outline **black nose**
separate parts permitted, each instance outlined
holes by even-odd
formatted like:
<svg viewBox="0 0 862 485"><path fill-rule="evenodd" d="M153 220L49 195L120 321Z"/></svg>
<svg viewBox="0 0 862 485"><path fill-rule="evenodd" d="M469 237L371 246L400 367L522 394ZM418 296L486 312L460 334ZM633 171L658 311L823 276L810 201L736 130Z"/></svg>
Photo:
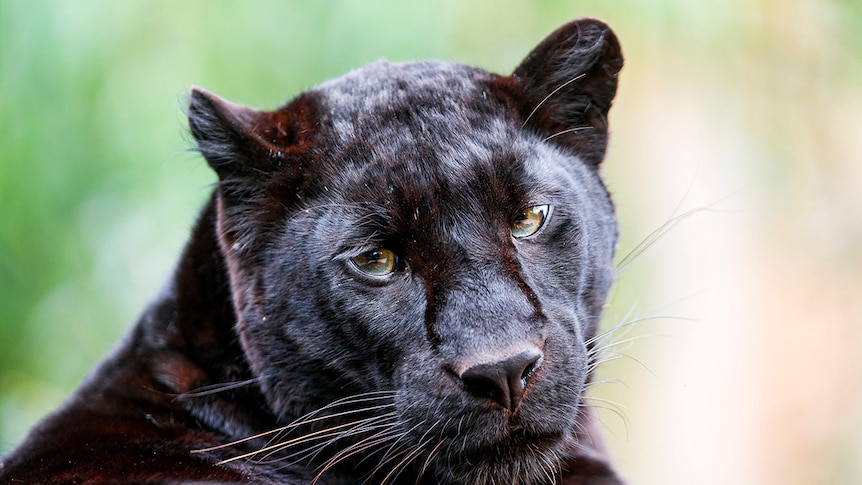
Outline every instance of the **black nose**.
<svg viewBox="0 0 862 485"><path fill-rule="evenodd" d="M467 369L458 376L468 392L478 397L487 398L514 413L517 409L522 399L529 380L541 365L543 356L540 350L532 348L496 362L477 364Z"/></svg>

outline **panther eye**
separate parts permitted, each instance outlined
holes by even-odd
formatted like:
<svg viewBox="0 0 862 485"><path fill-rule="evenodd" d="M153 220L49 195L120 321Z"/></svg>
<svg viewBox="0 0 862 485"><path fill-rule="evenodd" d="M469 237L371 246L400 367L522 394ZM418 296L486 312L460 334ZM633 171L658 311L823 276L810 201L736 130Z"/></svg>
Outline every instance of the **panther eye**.
<svg viewBox="0 0 862 485"><path fill-rule="evenodd" d="M398 263L398 258L393 251L383 248L378 248L366 252L352 258L351 261L354 267L361 272L371 276L385 276L395 271Z"/></svg>
<svg viewBox="0 0 862 485"><path fill-rule="evenodd" d="M537 234L544 225L549 217L551 212L551 205L538 205L536 206L528 207L521 210L514 219L511 225L511 232L512 236L519 239L529 237Z"/></svg>

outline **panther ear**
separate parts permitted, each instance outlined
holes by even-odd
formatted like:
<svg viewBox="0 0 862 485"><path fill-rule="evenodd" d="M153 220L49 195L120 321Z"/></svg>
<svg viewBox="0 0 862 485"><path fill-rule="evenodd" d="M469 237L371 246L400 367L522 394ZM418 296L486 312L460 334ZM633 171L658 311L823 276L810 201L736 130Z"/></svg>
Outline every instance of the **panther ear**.
<svg viewBox="0 0 862 485"><path fill-rule="evenodd" d="M241 185L246 189L261 177L283 170L295 158L307 152L310 147L315 124L314 111L306 96L300 96L287 105L274 111L260 111L229 102L199 87L192 87L188 111L189 125L201 153L218 175L223 187Z"/></svg>
<svg viewBox="0 0 862 485"><path fill-rule="evenodd" d="M618 39L607 25L595 19L577 19L559 28L537 46L514 71L513 77L521 86L525 95L520 108L528 126L542 133L546 138L560 145L574 150L585 162L597 166L603 159L607 144L607 115L616 92L618 74L623 65L623 57Z"/></svg>

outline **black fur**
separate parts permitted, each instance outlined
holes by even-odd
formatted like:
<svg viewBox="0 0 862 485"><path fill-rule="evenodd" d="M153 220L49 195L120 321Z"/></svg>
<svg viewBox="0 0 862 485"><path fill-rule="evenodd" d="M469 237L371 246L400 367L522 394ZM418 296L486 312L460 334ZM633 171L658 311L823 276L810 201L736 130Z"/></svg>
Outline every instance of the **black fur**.
<svg viewBox="0 0 862 485"><path fill-rule="evenodd" d="M603 23L587 19L568 23L543 41L508 78L448 62L376 63L308 91L276 111L264 112L234 105L196 87L191 94L188 120L201 152L221 179L201 217L170 285L150 307L119 351L100 366L58 413L43 421L17 450L3 459L0 478L11 483L358 483L621 484L607 462L582 399L591 360L588 341L594 334L611 280L616 231L613 208L597 170L607 144L607 117L623 60L616 38ZM521 209L542 205L553 207L543 228L530 238L514 239L510 229ZM399 255L394 271L381 277L365 274L350 260L380 247Z"/></svg>

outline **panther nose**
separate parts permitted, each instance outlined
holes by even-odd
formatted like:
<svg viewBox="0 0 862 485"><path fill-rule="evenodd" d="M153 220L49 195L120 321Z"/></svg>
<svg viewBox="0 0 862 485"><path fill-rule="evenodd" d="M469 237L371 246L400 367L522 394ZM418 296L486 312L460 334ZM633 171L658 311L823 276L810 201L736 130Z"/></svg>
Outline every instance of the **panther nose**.
<svg viewBox="0 0 862 485"><path fill-rule="evenodd" d="M499 361L474 365L466 369L458 376L467 392L481 398L488 398L513 413L517 410L529 381L542 363L543 353L534 347Z"/></svg>

